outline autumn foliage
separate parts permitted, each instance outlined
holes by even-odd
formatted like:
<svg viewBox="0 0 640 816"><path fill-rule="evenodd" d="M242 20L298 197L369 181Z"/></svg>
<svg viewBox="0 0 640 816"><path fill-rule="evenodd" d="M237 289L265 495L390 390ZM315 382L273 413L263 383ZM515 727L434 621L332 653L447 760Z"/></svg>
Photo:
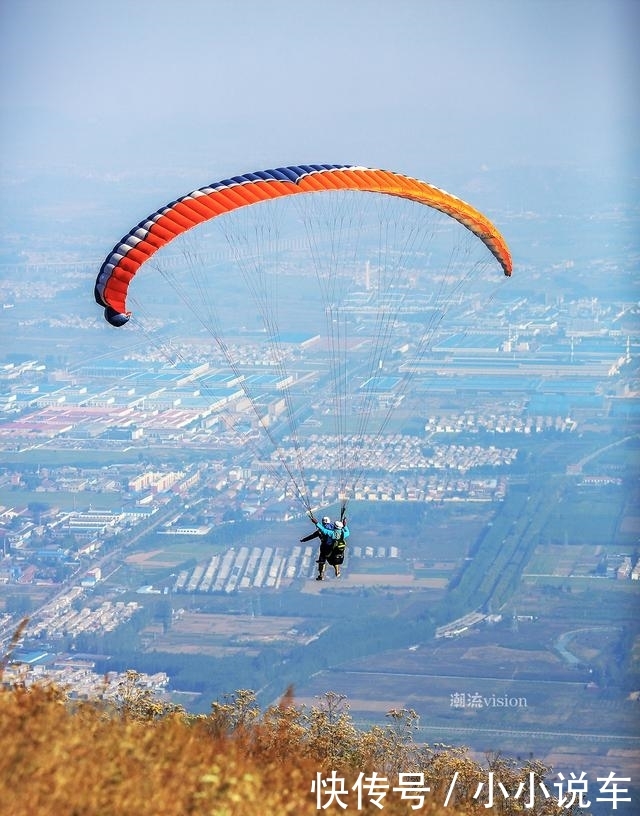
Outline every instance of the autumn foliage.
<svg viewBox="0 0 640 816"><path fill-rule="evenodd" d="M523 799L498 799L489 811L484 797L473 797L480 783L486 783L489 769L511 792L528 781L542 779L547 770L535 762L519 767L499 756L488 757L486 766L474 762L463 749L416 744L413 737L418 717L409 709L389 711L386 724L363 732L354 726L345 698L330 691L312 708L297 706L290 690L279 703L260 712L251 691L242 690L212 705L209 715L193 715L157 699L129 672L116 699L71 700L61 688L41 685L5 684L0 690L0 799L3 816L148 816L186 816L192 814L219 816L303 816L320 813L449 814L523 813ZM360 807L353 789L343 799L348 808L328 799L320 780L332 776L344 778L346 790L375 774L389 780L389 791L374 804L364 790ZM424 774L425 793L422 800L405 798L391 790L400 773ZM572 813L542 796L526 812L532 814ZM446 808L443 804L455 773L456 786ZM313 784L322 788L321 799L312 790Z"/></svg>

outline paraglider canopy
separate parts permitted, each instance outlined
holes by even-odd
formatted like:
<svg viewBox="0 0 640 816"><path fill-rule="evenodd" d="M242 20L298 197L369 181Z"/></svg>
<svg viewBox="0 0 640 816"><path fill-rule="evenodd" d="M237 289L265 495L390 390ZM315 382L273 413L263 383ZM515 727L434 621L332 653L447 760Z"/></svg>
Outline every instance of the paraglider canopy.
<svg viewBox="0 0 640 816"><path fill-rule="evenodd" d="M113 310L105 313L105 318L114 326L124 325L129 317L125 303L129 283L138 270L156 251L181 233L215 217L242 207L294 194L340 190L355 190L401 197L439 210L462 224L483 242L501 265L505 275L510 276L512 272L512 259L504 238L491 222L475 208L454 196L428 183L389 171L344 165L301 165L249 173L213 183L190 193L160 209L135 227L114 247L102 266L95 285L95 298L98 303Z"/></svg>
<svg viewBox="0 0 640 816"><path fill-rule="evenodd" d="M172 290L168 301L185 302L191 317L183 324L172 307L171 319L178 336L198 325L208 332L254 416L243 448L249 449L254 429L272 445L274 460L254 445L254 460L271 467L271 477L283 480L308 512L314 504L310 483L333 478L332 486L316 487L325 506L337 500L344 509L368 471L388 468L383 446L399 444L387 437L399 406L414 401L406 416L419 415L424 397L413 387L445 314L462 304L467 311L476 306L464 303L471 280L494 279L497 265L508 278L512 272L512 257L504 238L487 216L462 200L426 182L390 171L347 165L321 164L284 167L248 173L208 184L164 206L134 226L109 252L95 280L94 295L108 322L115 327L135 324L147 304L153 314L153 296L129 310L129 301L136 301L134 280L142 267L157 271ZM226 242L226 260L221 263L219 249L202 248L210 233ZM241 348L238 332L263 343L261 350ZM231 420L236 435L249 416L237 408ZM294 221L300 231L292 239L287 230ZM286 213L285 229L274 215ZM232 337L225 330L225 320L232 323ZM316 389L310 406L309 384ZM184 282L191 275L191 289Z"/></svg>

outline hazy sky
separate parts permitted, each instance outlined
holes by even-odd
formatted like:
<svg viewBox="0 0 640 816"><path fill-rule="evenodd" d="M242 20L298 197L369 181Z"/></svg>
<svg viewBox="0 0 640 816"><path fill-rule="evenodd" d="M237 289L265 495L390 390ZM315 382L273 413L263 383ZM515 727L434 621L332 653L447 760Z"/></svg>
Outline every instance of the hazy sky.
<svg viewBox="0 0 640 816"><path fill-rule="evenodd" d="M638 160L640 2L636 0L181 0L0 0L0 159L3 174L72 165L80 174L194 170L214 176L286 163L349 162L380 166L438 180L437 168L455 165L468 169L526 163L600 164L624 172Z"/></svg>

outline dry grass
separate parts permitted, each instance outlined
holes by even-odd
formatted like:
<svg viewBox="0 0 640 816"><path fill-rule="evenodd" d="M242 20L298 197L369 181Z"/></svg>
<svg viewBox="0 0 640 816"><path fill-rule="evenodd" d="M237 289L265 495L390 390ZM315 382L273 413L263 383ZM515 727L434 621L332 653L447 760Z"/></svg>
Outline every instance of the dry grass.
<svg viewBox="0 0 640 816"><path fill-rule="evenodd" d="M298 707L289 692L278 705L259 712L252 692L240 691L223 702L213 703L210 715L193 716L176 707L164 705L139 685L136 673L130 672L117 700L71 701L56 687L11 685L0 688L0 798L3 816L185 816L195 814L218 816L278 816L349 812L396 814L487 814L484 797L472 798L481 780L486 786L487 770L470 759L462 749L417 746L411 738L417 719L411 710L389 711L389 725L361 733L353 726L344 697L329 692L315 708ZM311 787L318 774L326 779L334 768L350 789L360 772L384 774L393 787L400 772L423 772L430 789L419 811L389 789L380 809L366 797L359 809L353 790L345 798L350 803L345 811L335 803L321 810ZM488 765L510 790L534 772L537 780L546 769L532 763L521 769L495 756ZM529 814L571 813L542 798ZM522 802L503 801L494 809L503 814L520 813ZM455 773L457 777L456 796L444 807L445 793Z"/></svg>
<svg viewBox="0 0 640 816"><path fill-rule="evenodd" d="M310 761L297 763L294 767L248 749L246 739L233 739L225 734L212 734L208 719L186 718L179 712L152 719L140 719L118 712L107 713L102 706L84 703L70 707L57 690L36 687L29 690L17 688L0 692L0 799L4 816L49 816L105 814L149 815L218 814L245 816L273 813L310 813L314 810L301 800L317 767Z"/></svg>

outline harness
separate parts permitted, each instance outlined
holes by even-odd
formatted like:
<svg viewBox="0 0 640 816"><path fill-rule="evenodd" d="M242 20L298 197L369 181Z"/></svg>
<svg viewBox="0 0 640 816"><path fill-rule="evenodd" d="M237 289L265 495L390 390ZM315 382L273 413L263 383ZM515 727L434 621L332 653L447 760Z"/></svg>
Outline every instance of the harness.
<svg viewBox="0 0 640 816"><path fill-rule="evenodd" d="M343 563L345 554L346 542L343 529L341 529L339 538L333 540L333 546L331 552L327 558L328 563L334 566Z"/></svg>

